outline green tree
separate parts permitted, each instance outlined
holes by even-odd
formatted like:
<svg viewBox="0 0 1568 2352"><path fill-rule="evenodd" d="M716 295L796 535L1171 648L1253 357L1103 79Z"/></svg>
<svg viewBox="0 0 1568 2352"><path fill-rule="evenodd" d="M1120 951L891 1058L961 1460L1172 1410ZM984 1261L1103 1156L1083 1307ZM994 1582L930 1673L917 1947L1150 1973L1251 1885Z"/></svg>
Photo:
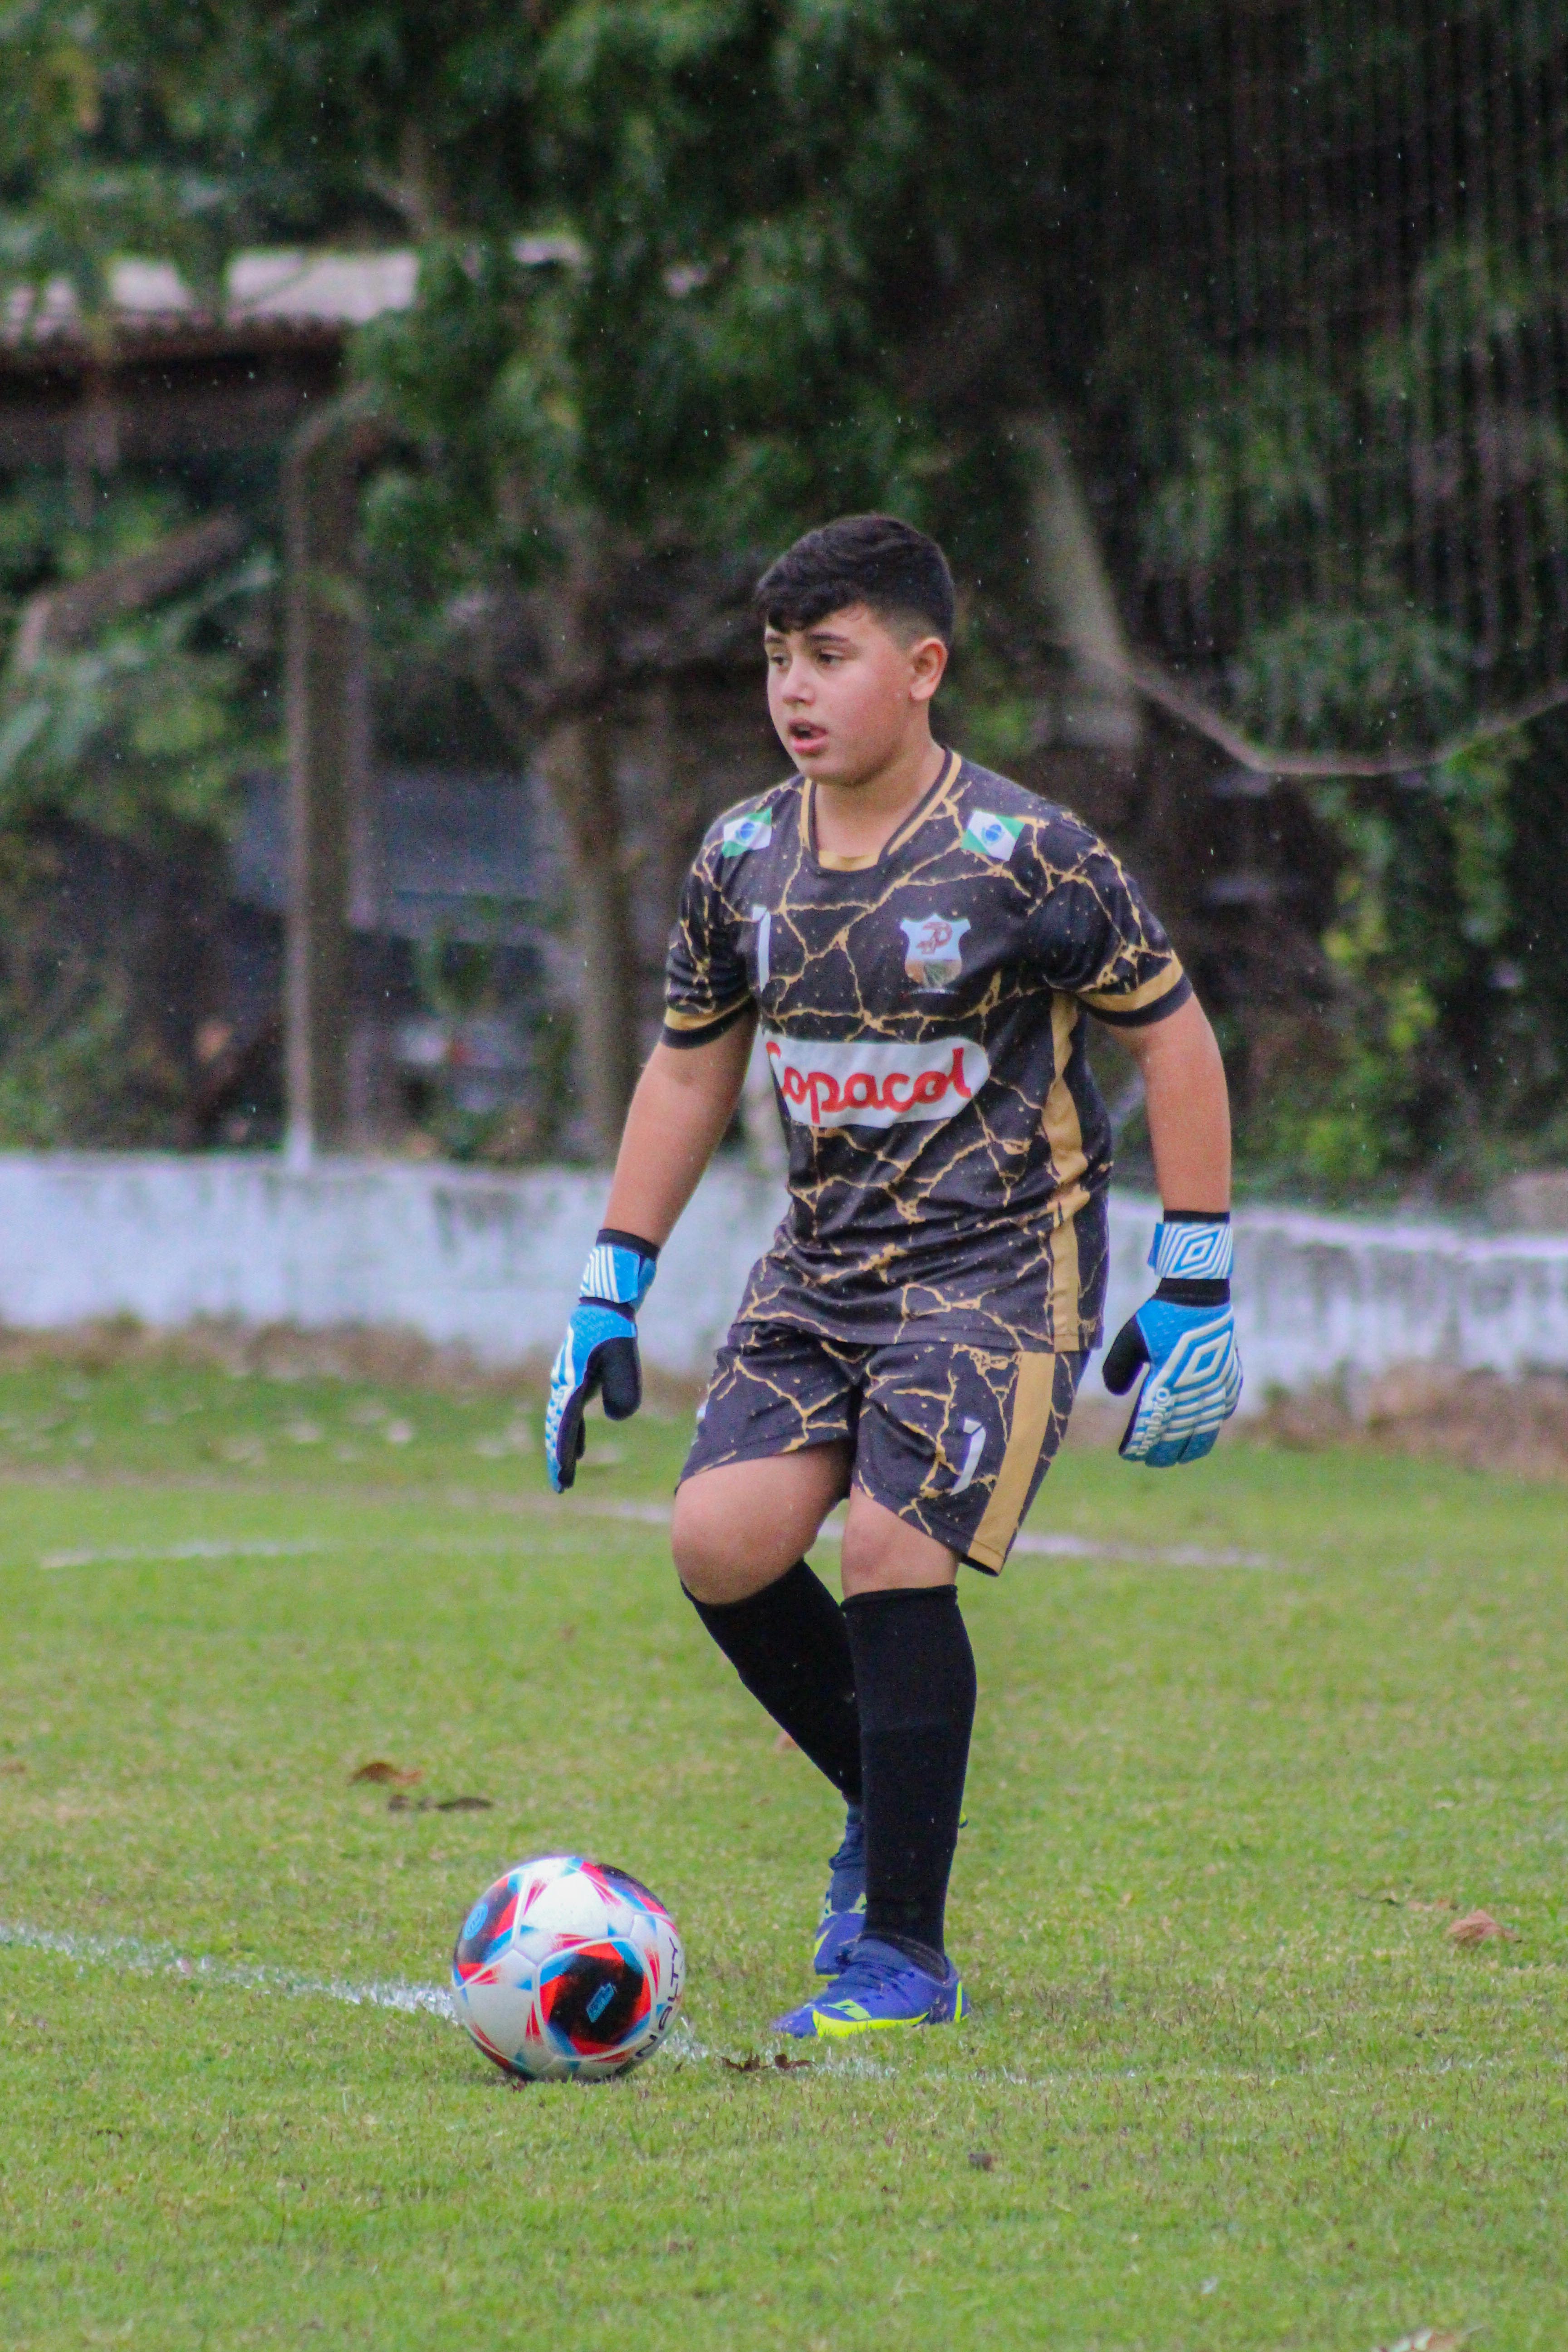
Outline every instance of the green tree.
<svg viewBox="0 0 1568 2352"><path fill-rule="evenodd" d="M1122 67L1121 11L1097 0L1054 14L956 5L937 16L908 0L712 0L690 9L598 0L465 10L388 5L82 8L37 0L7 21L12 75L0 156L13 285L69 274L97 320L114 251L167 252L208 287L237 243L276 235L415 238L423 260L416 310L366 334L361 364L410 451L374 488L369 518L388 603L464 658L512 743L542 746L575 865L590 983L584 1006L595 1125L607 1144L632 1075L626 869L605 750L606 718L629 690L677 678L710 647L727 597L759 553L826 512L883 503L936 526L980 590L969 625L974 676L1016 628L988 623L1030 588L1028 537L1015 527L1042 450L1066 455L1044 412L1069 394L1098 331L1084 284L1099 124Z"/></svg>
<svg viewBox="0 0 1568 2352"><path fill-rule="evenodd" d="M1069 0L1060 7L881 0L485 0L464 9L358 0L82 7L28 0L0 24L0 233L13 288L69 273L96 320L113 252L167 252L206 285L238 244L277 237L416 242L422 257L416 309L365 332L357 365L401 440L366 509L391 646L416 642L464 667L517 750L542 748L573 854L594 986L584 1005L597 1130L607 1139L630 1077L626 869L605 751L607 719L628 694L675 681L737 621L749 563L824 512L884 503L942 532L968 592L956 687L998 716L988 749L1022 741L1047 638L1070 636L1086 660L1118 627L1095 542L1107 551L1124 614L1206 665L1205 689L1259 729L1336 747L1441 732L1523 637L1497 597L1472 632L1420 594L1399 499L1450 463L1437 424L1455 383L1508 379L1517 339L1551 310L1552 278L1463 230L1397 262L1401 323L1339 336L1365 288L1363 180L1319 171L1308 108L1326 106L1342 140L1375 137L1379 83L1444 32L1415 9L1396 26L1237 8L1232 0ZM1518 854L1557 792L1550 736L1499 766L1433 772L1424 785L1320 793L1344 877L1328 942L1341 1030L1325 1115L1376 1098L1360 1165L1399 1176L1458 1125L1482 1129L1531 1006L1552 1036L1547 949L1521 950ZM1231 59L1268 32L1271 89L1317 205L1236 257L1247 310L1226 311L1208 225L1232 158ZM1542 545L1561 545L1564 444L1552 395L1486 412L1465 462L1478 483L1503 452L1509 497L1540 515Z"/></svg>

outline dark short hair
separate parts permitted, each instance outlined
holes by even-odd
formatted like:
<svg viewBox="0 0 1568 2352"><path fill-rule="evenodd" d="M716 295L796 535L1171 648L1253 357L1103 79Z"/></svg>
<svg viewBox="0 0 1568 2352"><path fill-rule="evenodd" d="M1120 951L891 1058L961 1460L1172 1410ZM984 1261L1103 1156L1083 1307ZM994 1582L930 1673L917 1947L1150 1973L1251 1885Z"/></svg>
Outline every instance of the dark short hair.
<svg viewBox="0 0 1568 2352"><path fill-rule="evenodd" d="M955 593L947 559L934 539L894 517L875 513L843 517L804 535L772 564L757 583L753 604L768 626L783 632L811 627L833 613L858 603L868 606L879 619L915 622L951 646L954 630Z"/></svg>

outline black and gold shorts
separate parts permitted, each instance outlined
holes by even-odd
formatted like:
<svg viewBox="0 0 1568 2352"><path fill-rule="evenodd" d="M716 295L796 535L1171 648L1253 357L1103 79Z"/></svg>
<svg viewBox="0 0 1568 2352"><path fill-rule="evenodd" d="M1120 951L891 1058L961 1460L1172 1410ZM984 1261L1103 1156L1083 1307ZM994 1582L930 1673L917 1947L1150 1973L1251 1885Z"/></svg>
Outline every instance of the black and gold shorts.
<svg viewBox="0 0 1568 2352"><path fill-rule="evenodd" d="M846 1440L854 1450L853 1481L877 1501L986 1573L998 1574L1067 1428L1085 1357L1082 1353L1004 1352L980 1344L910 1341L873 1347L828 1339L780 1322L737 1322L721 1350L681 1478L724 1465L786 1454Z"/></svg>

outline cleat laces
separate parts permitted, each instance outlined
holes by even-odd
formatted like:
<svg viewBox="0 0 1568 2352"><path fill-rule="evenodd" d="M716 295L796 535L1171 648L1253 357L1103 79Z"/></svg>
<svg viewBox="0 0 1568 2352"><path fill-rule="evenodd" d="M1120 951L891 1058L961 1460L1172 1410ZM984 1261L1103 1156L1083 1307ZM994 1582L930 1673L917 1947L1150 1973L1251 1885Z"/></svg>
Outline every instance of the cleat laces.
<svg viewBox="0 0 1568 2352"><path fill-rule="evenodd" d="M900 1979L910 1973L924 1977L930 1974L909 1957L889 1948L863 1951L862 1946L871 1939L861 1937L847 1948L845 1966L831 1998L831 2006L844 2000L859 2000L863 1991L876 1993L894 1985Z"/></svg>

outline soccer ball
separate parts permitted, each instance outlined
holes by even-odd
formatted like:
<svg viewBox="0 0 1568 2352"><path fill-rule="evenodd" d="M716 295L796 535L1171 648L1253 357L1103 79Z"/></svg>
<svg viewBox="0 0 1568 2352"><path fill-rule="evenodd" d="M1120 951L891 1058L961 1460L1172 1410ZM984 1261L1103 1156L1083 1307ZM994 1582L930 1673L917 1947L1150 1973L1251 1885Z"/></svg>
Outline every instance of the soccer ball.
<svg viewBox="0 0 1568 2352"><path fill-rule="evenodd" d="M685 1952L672 1918L647 1888L621 1870L575 1856L551 1855L520 1863L486 1890L464 1921L452 1957L455 2011L481 2052L507 2072L529 2080L603 2079L626 2072L653 2053L673 2022L684 1986Z"/></svg>

